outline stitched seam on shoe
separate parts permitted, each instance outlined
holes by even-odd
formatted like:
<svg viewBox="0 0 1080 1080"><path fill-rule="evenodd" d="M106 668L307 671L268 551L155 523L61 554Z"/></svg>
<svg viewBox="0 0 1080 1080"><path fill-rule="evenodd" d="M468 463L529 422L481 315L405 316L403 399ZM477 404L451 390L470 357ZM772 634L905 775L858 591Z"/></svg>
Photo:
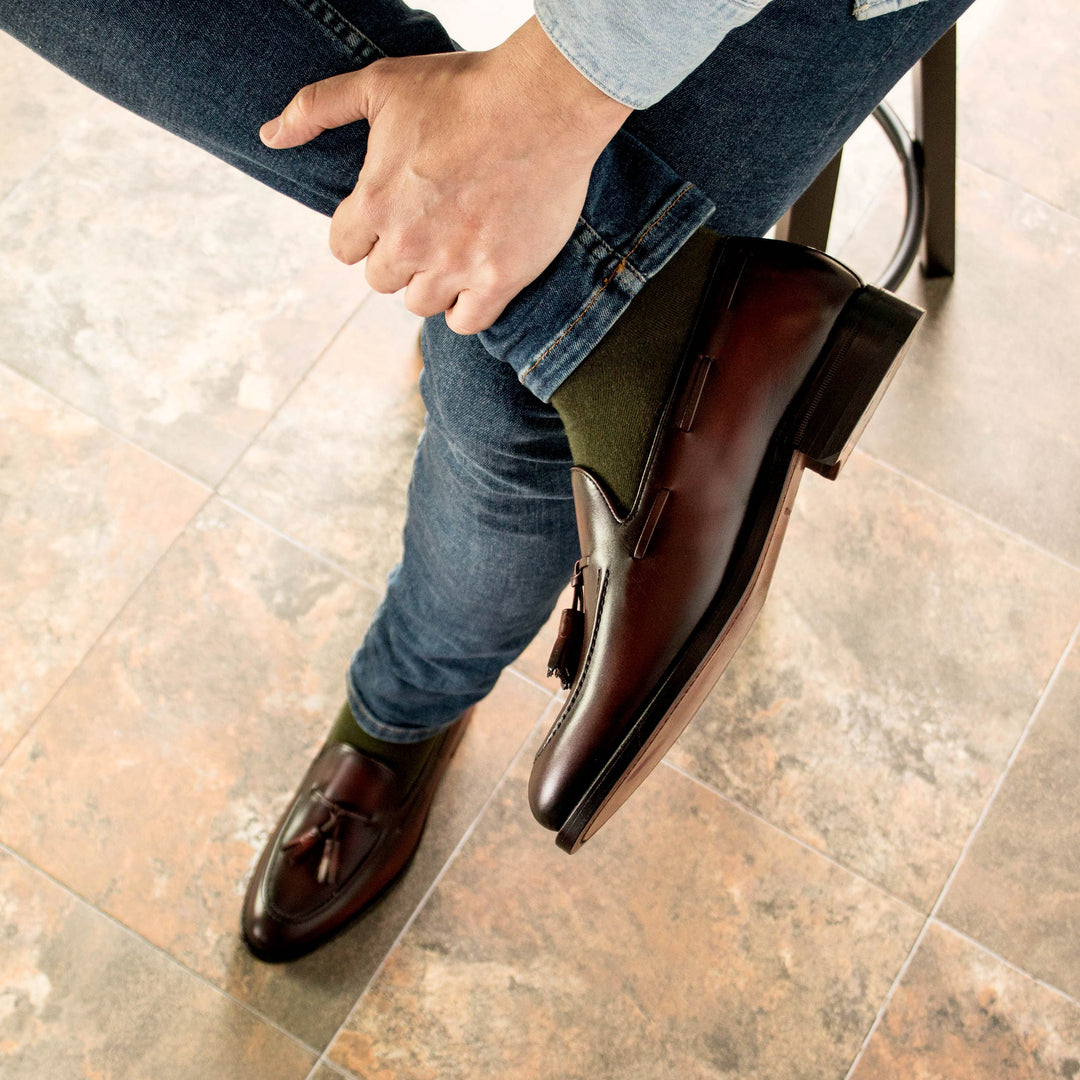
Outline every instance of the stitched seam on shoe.
<svg viewBox="0 0 1080 1080"><path fill-rule="evenodd" d="M614 280L627 266L630 259L655 227L659 225L680 200L692 190L692 185L687 185L668 205L663 211L645 230L628 253L620 261L614 270L597 290L584 308L521 376L522 381L548 356L587 314Z"/></svg>
<svg viewBox="0 0 1080 1080"><path fill-rule="evenodd" d="M609 571L605 570L598 596L596 617L588 651L582 668L581 675L574 693L564 707L560 717L547 736L537 753L538 758L564 723L580 694L590 667L595 648L605 600L608 581Z"/></svg>

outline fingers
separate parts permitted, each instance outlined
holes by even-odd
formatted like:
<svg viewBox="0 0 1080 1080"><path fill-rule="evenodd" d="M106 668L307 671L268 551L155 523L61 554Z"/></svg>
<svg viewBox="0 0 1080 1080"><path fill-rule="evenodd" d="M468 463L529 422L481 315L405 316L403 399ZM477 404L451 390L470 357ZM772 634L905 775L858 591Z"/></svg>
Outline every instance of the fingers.
<svg viewBox="0 0 1080 1080"><path fill-rule="evenodd" d="M348 265L354 265L369 255L379 237L379 226L365 193L359 186L339 204L331 220L329 243L333 255L340 261Z"/></svg>
<svg viewBox="0 0 1080 1080"><path fill-rule="evenodd" d="M264 144L273 149L291 148L309 142L327 129L339 127L363 118L370 119L376 110L373 95L372 65L366 68L336 76L307 85L296 94L279 116L262 125L259 135Z"/></svg>
<svg viewBox="0 0 1080 1080"><path fill-rule="evenodd" d="M472 335L487 329L494 323L512 297L507 295L487 295L473 290L465 289L459 294L455 303L446 312L446 323L451 330L460 335Z"/></svg>
<svg viewBox="0 0 1080 1080"><path fill-rule="evenodd" d="M453 306L458 296L458 289L444 276L427 271L418 271L411 279L406 290L404 300L407 310L414 314L425 318L442 313Z"/></svg>

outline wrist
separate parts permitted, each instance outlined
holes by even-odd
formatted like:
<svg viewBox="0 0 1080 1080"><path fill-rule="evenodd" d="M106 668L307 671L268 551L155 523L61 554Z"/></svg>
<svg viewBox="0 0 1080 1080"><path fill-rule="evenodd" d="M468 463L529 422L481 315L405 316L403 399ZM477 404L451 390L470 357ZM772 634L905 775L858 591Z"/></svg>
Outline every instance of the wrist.
<svg viewBox="0 0 1080 1080"><path fill-rule="evenodd" d="M555 45L534 15L498 49L504 50L518 78L523 79L530 92L540 96L589 141L597 141L601 150L633 111L604 92L579 71Z"/></svg>

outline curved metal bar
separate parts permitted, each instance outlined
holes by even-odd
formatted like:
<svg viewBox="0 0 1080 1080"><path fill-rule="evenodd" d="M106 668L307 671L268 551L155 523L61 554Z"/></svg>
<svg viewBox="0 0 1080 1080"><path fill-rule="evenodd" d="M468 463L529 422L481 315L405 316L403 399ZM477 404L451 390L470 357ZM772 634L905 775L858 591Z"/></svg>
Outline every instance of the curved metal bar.
<svg viewBox="0 0 1080 1080"><path fill-rule="evenodd" d="M888 137L903 167L906 207L903 233L891 260L881 276L880 286L891 291L896 289L908 274L917 256L924 228L926 209L926 197L923 170L922 146L914 142L894 110L883 101L873 110L873 115Z"/></svg>

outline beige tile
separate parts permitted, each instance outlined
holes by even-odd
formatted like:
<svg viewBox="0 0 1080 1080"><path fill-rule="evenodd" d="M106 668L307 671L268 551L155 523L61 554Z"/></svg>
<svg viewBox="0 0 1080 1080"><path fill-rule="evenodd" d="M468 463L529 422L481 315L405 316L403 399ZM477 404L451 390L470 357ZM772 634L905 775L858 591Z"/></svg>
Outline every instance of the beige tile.
<svg viewBox="0 0 1080 1080"><path fill-rule="evenodd" d="M452 766L423 846L404 882L358 926L326 949L297 964L271 967L252 960L238 939L242 895L256 858L343 699L345 667L374 607L374 596L222 504L212 504L185 533L0 771L0 839L185 964L256 1006L312 1046L327 1042L550 699L511 674L490 698Z"/></svg>
<svg viewBox="0 0 1080 1080"><path fill-rule="evenodd" d="M910 352L862 440L863 449L1080 566L1080 441L1077 437L1076 406L1080 399L1080 330L1068 314L1080 308L1080 283L1076 255L1080 247L1080 221L985 173L962 164L959 171L957 276L952 280L927 281L913 271L900 293L929 311ZM840 255L857 268L873 270L880 257L860 249L879 227L872 221ZM893 197L886 192L875 214L894 214Z"/></svg>
<svg viewBox="0 0 1080 1080"><path fill-rule="evenodd" d="M1076 149L1080 126L1075 107L1080 98L1080 73L1074 60L1080 45L1080 11L1072 0L1047 0L1035 7L1020 0L1009 0L972 52L958 88L958 139L960 156L1074 214L1080 214L1080 154Z"/></svg>
<svg viewBox="0 0 1080 1080"><path fill-rule="evenodd" d="M259 431L365 294L362 273L337 264L327 252L325 219L271 191L193 147L120 110L107 110L98 121L63 141L46 165L0 209L0 359L154 452L207 481L216 482Z"/></svg>
<svg viewBox="0 0 1080 1080"><path fill-rule="evenodd" d="M857 453L834 485L810 474L803 482L768 601L760 618L727 672L671 753L672 760L783 828L921 909L930 911L1080 615L1080 575Z"/></svg>
<svg viewBox="0 0 1080 1080"><path fill-rule="evenodd" d="M406 492L416 445L425 418L418 390L420 320L408 313L399 298L372 295L345 327L305 381L231 473L221 493L315 549L321 551L380 589L388 571L400 559Z"/></svg>
<svg viewBox="0 0 1080 1080"><path fill-rule="evenodd" d="M1020 967L1080 999L1080 794L1076 782L1080 769L1080 650L1078 646L1071 654L1025 742L945 899L939 916Z"/></svg>
<svg viewBox="0 0 1080 1080"><path fill-rule="evenodd" d="M524 786L530 759L524 757L491 806L331 1048L330 1058L365 1080L524 1078L531 1080L654 1080L718 1077L830 1077L842 1076L918 929L916 914L663 766L610 824L577 855L567 858L529 817Z"/></svg>
<svg viewBox="0 0 1080 1080"><path fill-rule="evenodd" d="M940 926L932 925L853 1075L852 1080L1039 1080L1069 1080L1080 1074L1080 1009Z"/></svg>
<svg viewBox="0 0 1080 1080"><path fill-rule="evenodd" d="M0 157L0 203L39 166L61 137L77 130L101 110L100 99L8 35L0 32L0 130L3 134L3 153Z"/></svg>
<svg viewBox="0 0 1080 1080"><path fill-rule="evenodd" d="M0 916L4 929L4 948L0 952L0 1071L7 1080L41 1080L46 1077L68 1080L188 1080L195 1076L237 1080L304 1080L313 1063L314 1055L47 879L0 850Z"/></svg>
<svg viewBox="0 0 1080 1080"><path fill-rule="evenodd" d="M205 490L158 461L107 432L96 423L0 366L0 731L1 761L208 495Z"/></svg>

